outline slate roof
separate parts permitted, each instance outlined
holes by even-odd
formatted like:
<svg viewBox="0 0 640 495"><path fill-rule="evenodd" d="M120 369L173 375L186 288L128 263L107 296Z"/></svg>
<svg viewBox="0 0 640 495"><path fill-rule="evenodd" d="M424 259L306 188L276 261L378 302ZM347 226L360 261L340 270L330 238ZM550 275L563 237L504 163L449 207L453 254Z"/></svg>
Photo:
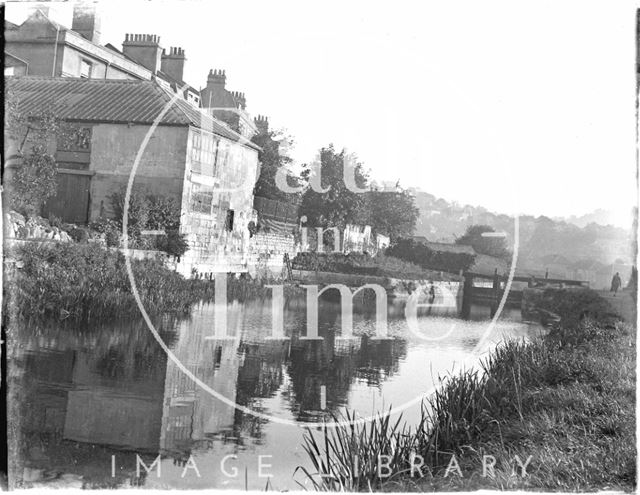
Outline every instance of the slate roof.
<svg viewBox="0 0 640 495"><path fill-rule="evenodd" d="M7 90L12 90L18 99L20 112L37 114L45 110L51 110L60 118L71 121L152 124L171 100L173 96L153 81L123 80L108 80L69 78L57 78L38 76L17 76L5 78L5 86ZM181 99L174 99L158 125L195 126L231 140L237 141L243 138L224 124L208 115ZM260 148L252 143L245 143L249 147L260 150Z"/></svg>

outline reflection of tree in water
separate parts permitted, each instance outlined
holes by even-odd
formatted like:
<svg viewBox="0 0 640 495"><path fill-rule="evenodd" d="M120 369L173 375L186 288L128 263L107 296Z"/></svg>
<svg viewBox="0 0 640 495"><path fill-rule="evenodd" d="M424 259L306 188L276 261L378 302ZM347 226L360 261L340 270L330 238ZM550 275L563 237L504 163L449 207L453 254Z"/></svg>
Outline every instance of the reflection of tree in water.
<svg viewBox="0 0 640 495"><path fill-rule="evenodd" d="M289 350L290 342L285 340L272 340L274 341L250 342L242 342L238 350L242 358L242 362L238 374L236 401L239 405L248 407L258 412L269 413L261 405L260 399L273 397L280 388L283 382L284 364ZM262 436L262 427L267 421L236 409L234 425L234 435L240 437L248 435L258 441Z"/></svg>
<svg viewBox="0 0 640 495"><path fill-rule="evenodd" d="M348 395L352 383L357 379L365 379L369 385L376 385L397 371L399 360L407 354L406 342L399 340L374 340L365 335L351 340L336 338L335 330L339 312L321 313L318 333L324 340L307 340L293 339L288 370L291 379L294 398L291 402L291 408L299 420L317 420L321 410L321 386L326 387L326 411L334 411L347 403Z"/></svg>
<svg viewBox="0 0 640 495"><path fill-rule="evenodd" d="M385 380L398 371L399 367L399 361L405 357L407 352L407 342L401 339L385 340L376 340L363 336L360 349L356 356L356 367L355 378L363 380L370 386L378 386Z"/></svg>

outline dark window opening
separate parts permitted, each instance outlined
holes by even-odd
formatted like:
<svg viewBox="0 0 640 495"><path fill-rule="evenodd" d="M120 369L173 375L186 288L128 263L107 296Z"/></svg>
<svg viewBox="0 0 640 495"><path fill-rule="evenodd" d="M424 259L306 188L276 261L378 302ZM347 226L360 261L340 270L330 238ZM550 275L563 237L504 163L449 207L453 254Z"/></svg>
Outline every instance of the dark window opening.
<svg viewBox="0 0 640 495"><path fill-rule="evenodd" d="M228 210L227 213L225 225L226 230L231 231L233 230L234 220L234 210Z"/></svg>

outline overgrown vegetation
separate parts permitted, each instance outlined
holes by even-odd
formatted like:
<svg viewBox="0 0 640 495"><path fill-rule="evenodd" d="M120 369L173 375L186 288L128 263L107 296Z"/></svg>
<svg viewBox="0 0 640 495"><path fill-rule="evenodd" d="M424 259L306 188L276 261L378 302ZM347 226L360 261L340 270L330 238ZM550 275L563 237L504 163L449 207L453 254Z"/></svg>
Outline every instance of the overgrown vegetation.
<svg viewBox="0 0 640 495"><path fill-rule="evenodd" d="M5 313L14 318L52 318L71 321L109 320L118 317L123 318L140 315L139 309L132 292L123 254L114 250L108 250L94 244L42 244L30 243L13 249L10 254L16 261L15 266L8 271L5 289ZM167 312L187 312L194 303L203 300L211 300L214 296L214 281L188 279L152 260L132 260L131 264L137 288L145 309L149 314ZM243 299L271 295L270 290L264 287L264 282L246 277L238 279L230 275L227 281L228 297Z"/></svg>
<svg viewBox="0 0 640 495"><path fill-rule="evenodd" d="M180 207L175 198L149 193L146 189L139 187L133 187L129 200L127 213L128 219L127 233L130 239L130 246L145 249L155 249L163 251L173 256L181 257L189 248L184 235L179 233L180 223ZM98 229L103 229L108 243L110 239L114 239L114 228L121 233L123 224L126 188L122 188L108 196L115 215L114 221L102 220L93 224ZM164 231L162 235L143 236L143 230Z"/></svg>
<svg viewBox="0 0 640 495"><path fill-rule="evenodd" d="M311 270L383 277L419 279L433 277L435 273L426 271L420 266L397 258L380 253L374 256L363 253L328 253L302 252L297 254L292 263L294 269L305 270Z"/></svg>
<svg viewBox="0 0 640 495"><path fill-rule="evenodd" d="M450 252L434 251L422 243L410 238L401 238L386 250L386 255L391 256L419 265L424 269L444 271L452 273L456 273L468 270L473 264L475 258L472 254Z"/></svg>
<svg viewBox="0 0 640 495"><path fill-rule="evenodd" d="M476 253L483 254L499 258L509 262L513 254L507 248L505 237L498 235L493 227L486 225L470 225L462 236L456 238L455 243L461 245L467 245L473 247Z"/></svg>
<svg viewBox="0 0 640 495"><path fill-rule="evenodd" d="M306 436L305 448L317 473L305 472L316 488L322 490L372 490L404 491L498 489L526 489L542 491L633 490L636 484L635 417L635 336L630 327L611 319L609 310L576 319L574 315L583 315L593 301L586 296L576 297L567 290L550 293L562 318L561 323L544 338L532 343L510 342L498 348L492 356L482 362L481 370L471 370L444 379L442 386L423 407L422 422L411 430L398 421L381 418L368 425L346 426L322 431L319 439L309 431ZM491 456L496 466L483 477L483 456ZM388 455L390 471L378 471L379 455ZM411 467L419 464L416 455L425 463L419 470ZM526 476L522 475L522 467L527 461Z"/></svg>
<svg viewBox="0 0 640 495"><path fill-rule="evenodd" d="M54 114L49 108L38 114L27 114L21 110L19 100L10 89L5 95L5 137L7 141L8 159L14 161L6 164L4 183L9 207L28 218L39 214L45 201L55 195L57 188L57 167L54 157L50 154L49 143L63 137L70 131Z"/></svg>

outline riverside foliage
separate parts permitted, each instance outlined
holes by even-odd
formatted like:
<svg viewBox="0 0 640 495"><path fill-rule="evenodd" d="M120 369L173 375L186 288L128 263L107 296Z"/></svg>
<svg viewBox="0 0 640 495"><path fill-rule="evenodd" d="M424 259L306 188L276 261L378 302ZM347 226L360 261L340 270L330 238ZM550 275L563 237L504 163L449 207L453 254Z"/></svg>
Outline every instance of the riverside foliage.
<svg viewBox="0 0 640 495"><path fill-rule="evenodd" d="M321 430L319 438L308 430L304 448L317 472L311 473L303 469L309 482L318 490L369 490L376 488L392 491L503 489L524 489L572 491L607 489L633 490L636 483L634 435L635 373L635 333L619 321L611 321L610 311L574 320L573 314L585 314L587 297L578 298L569 291L555 290L551 295L561 317L569 316L570 324L557 326L545 337L531 343L509 342L501 346L475 370L444 378L438 391L423 405L421 423L415 428L409 428L400 421L382 417L368 425L349 425ZM515 455L524 460L531 456L527 477L515 475L513 460ZM482 477L483 455L494 456L496 468L493 477ZM388 456L391 475L383 478L377 468L379 455ZM425 465L411 477L414 455L421 455ZM445 472L454 455L463 476Z"/></svg>
<svg viewBox="0 0 640 495"><path fill-rule="evenodd" d="M15 248L12 254L20 268L14 268L7 274L5 307L10 317L27 318L53 318L71 321L109 320L121 317L139 316L140 312L132 291L126 268L124 255L116 250L105 249L96 244L53 243L49 244L30 243ZM155 260L131 260L132 271L139 294L146 311L150 314L165 312L187 312L195 302L214 299L214 281L186 279ZM237 279L230 275L227 282L227 297L241 299L271 295L262 281L247 278Z"/></svg>

